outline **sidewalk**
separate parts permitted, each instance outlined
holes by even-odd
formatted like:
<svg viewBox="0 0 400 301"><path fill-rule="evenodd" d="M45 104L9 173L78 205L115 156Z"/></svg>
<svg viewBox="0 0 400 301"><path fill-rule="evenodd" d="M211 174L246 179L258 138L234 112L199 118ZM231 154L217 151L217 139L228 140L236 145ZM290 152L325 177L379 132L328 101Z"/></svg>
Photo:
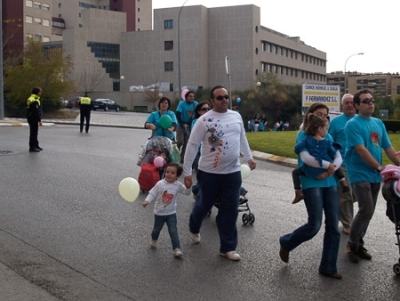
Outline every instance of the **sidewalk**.
<svg viewBox="0 0 400 301"><path fill-rule="evenodd" d="M59 300L53 296L43 289L30 282L10 269L0 262L0 288L2 300L18 301L33 300L48 301ZM148 113L117 112L119 113L110 112L108 113L92 113L90 125L95 126L134 128L143 129ZM297 160L273 155L256 151L252 151L254 158L257 159L284 165L291 167L297 167ZM25 119L7 118L0 120L0 127L12 127L29 126ZM55 126L58 124L66 124L79 126L80 120L80 115L74 120L50 120L46 119L42 120L43 126Z"/></svg>
<svg viewBox="0 0 400 301"><path fill-rule="evenodd" d="M24 301L29 300L36 301L54 301L59 299L49 293L45 290L27 280L0 262L0 282L1 300L18 301Z"/></svg>

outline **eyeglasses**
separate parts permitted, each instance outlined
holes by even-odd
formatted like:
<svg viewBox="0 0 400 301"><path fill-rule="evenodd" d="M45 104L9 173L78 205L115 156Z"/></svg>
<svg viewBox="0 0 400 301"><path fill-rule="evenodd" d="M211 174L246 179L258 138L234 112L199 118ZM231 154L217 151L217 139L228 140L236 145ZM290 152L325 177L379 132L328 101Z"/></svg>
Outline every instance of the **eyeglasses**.
<svg viewBox="0 0 400 301"><path fill-rule="evenodd" d="M216 100L221 101L225 98L227 101L229 99L229 95L220 96L222 95L215 97Z"/></svg>
<svg viewBox="0 0 400 301"><path fill-rule="evenodd" d="M361 101L360 102L364 104L376 103L374 102L376 101L372 98L368 99L367 97L366 99L364 99Z"/></svg>
<svg viewBox="0 0 400 301"><path fill-rule="evenodd" d="M203 107L205 108L201 108L200 111L208 111L211 109L207 107L208 108Z"/></svg>

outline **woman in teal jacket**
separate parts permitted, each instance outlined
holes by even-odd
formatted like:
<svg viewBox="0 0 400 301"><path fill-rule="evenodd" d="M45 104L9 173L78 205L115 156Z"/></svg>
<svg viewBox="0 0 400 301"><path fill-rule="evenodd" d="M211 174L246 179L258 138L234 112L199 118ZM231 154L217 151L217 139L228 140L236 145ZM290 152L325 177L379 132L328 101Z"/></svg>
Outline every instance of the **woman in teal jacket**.
<svg viewBox="0 0 400 301"><path fill-rule="evenodd" d="M339 198L337 188L337 182L334 173L335 168L339 168L341 163L341 157L339 152L337 152L338 164L334 161L338 166L333 167L333 165L317 177L306 176L302 176L301 181L304 199L308 215L308 222L292 232L280 237L280 250L279 254L282 261L286 263L289 261L289 253L301 244L313 238L319 231L322 225L323 217L323 212L325 215L325 232L323 242L322 256L319 267L319 271L321 275L341 280L342 276L337 270L337 260L340 241L340 233L338 228L339 216ZM327 118L329 111L328 107L320 103L315 103L309 107L306 116L311 113ZM299 166L303 165L303 160L307 159L305 155L306 151L300 151ZM297 136L296 142L302 141L306 134L302 129ZM307 119L305 119L303 128L307 128ZM313 162L307 160L305 163L311 165ZM327 139L332 139L328 133Z"/></svg>
<svg viewBox="0 0 400 301"><path fill-rule="evenodd" d="M169 110L171 103L170 99L166 97L162 97L159 101L158 106L159 110L151 113L148 117L145 123L144 128L152 130L152 134L151 138L158 136L163 136L175 141L175 134L174 132L176 128L177 120L174 112ZM169 128L165 129L161 126L160 122L161 116L168 115L171 119L172 122Z"/></svg>

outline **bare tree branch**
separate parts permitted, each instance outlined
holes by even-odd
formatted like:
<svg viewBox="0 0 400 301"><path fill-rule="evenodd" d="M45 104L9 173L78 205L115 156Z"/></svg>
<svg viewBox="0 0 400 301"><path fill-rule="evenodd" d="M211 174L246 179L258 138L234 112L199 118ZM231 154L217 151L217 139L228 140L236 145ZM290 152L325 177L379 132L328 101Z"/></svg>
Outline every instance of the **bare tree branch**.
<svg viewBox="0 0 400 301"><path fill-rule="evenodd" d="M80 73L79 77L79 81L78 85L82 92L91 92L96 91L97 87L99 87L105 78L107 74L96 68L92 67L90 68L86 68Z"/></svg>

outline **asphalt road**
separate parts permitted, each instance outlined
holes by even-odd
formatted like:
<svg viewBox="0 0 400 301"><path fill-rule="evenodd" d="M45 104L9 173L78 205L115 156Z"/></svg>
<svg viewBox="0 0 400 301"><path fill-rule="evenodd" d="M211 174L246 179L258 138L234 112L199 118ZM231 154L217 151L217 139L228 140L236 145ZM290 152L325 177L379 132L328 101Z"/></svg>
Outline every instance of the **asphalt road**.
<svg viewBox="0 0 400 301"><path fill-rule="evenodd" d="M150 250L149 243L153 220L152 205L145 209L140 204L146 195L142 194L134 203L128 203L119 196L117 185L125 177L138 175L137 155L148 136L148 131L133 129L91 127L90 134L79 134L77 126L58 125L53 127L41 127L39 133L40 144L45 150L40 153L28 153L28 127L0 127L0 261L14 271L62 300L400 300L399 277L394 275L392 268L399 258L394 226L385 215L385 202L381 197L365 240L367 248L374 256L372 261L362 261L357 265L349 262L345 253L346 236L342 234L338 266L344 280L334 280L318 275L319 259L321 255L323 230L313 239L291 252L289 265L280 261L278 238L304 223L307 217L303 203L292 205L291 168L258 160L258 167L243 184L249 191L248 196L250 209L255 216L255 223L251 226L242 226L241 215L238 222L240 262L232 262L218 255L219 241L215 222L216 208L203 225L201 245L192 245L188 235L187 221L193 204L192 197L180 196L178 200L178 225L184 259L173 258L168 234L165 228L160 237L157 250Z"/></svg>

